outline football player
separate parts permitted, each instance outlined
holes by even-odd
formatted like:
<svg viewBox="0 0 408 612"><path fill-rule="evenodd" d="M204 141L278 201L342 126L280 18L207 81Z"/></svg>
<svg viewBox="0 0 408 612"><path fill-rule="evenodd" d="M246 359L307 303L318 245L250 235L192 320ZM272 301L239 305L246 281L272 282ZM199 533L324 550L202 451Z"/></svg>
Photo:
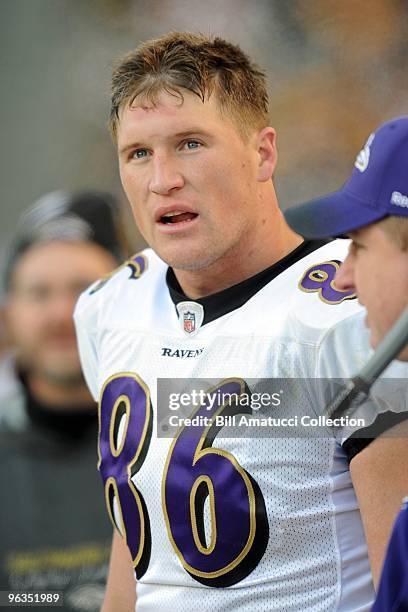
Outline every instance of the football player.
<svg viewBox="0 0 408 612"><path fill-rule="evenodd" d="M408 116L394 119L379 127L369 138L364 148L357 158L352 176L342 190L288 211L287 218L291 226L303 235L310 238L348 234L352 240L347 257L336 275L335 284L339 289L356 291L359 301L367 308L366 323L370 330L371 345L375 348L407 305L408 299ZM408 609L408 507L405 500L394 527L374 608L375 612L401 612ZM381 566L383 549L387 530L379 531L374 513L364 511L377 476L366 473L365 480L356 486L368 541L377 543L372 551L373 569L377 575ZM365 455L361 453L361 460L369 459L373 469L384 470L381 460L383 450L381 445L389 443L380 438L371 444ZM398 465L408 446L407 438L397 440L394 461ZM383 514L392 481L383 489L383 497L378 512ZM398 356L399 360L408 361L408 345ZM405 488L408 494L408 478ZM406 436L406 429L400 434Z"/></svg>
<svg viewBox="0 0 408 612"><path fill-rule="evenodd" d="M134 610L137 592L137 610L190 611L199 604L202 610L358 610L369 610L374 594L364 532L349 469L348 439L329 428L315 437L280 430L278 436L251 435L249 427L231 437L215 418L245 412L239 401L255 392L254 379L313 379L320 376L338 376L364 362L368 344L364 332L344 337L348 358L342 361L335 350L329 360L322 346L329 332L361 310L352 291L335 289L333 278L348 249L344 242L305 241L288 227L280 211L272 179L277 159L275 130L269 126L267 88L263 72L236 46L221 39L183 33L172 33L141 45L121 60L114 71L110 126L118 152L121 179L138 226L151 248L134 256L109 279L98 283L80 297L75 315L83 367L90 388L100 407L99 467L105 489L107 509L115 529L104 612ZM176 396L190 415L169 438L162 390L167 380L181 379ZM285 403L283 386L278 388L282 405L269 408L269 415L292 415L299 408L317 411L313 395L305 390L298 404ZM395 481L393 495L397 500L404 487L393 460L393 448L385 446L381 455L387 470L378 474L378 488L384 478ZM188 379L206 379L211 389L200 402L181 392ZM364 461L352 474L359 482L371 465ZM365 512L374 512L375 490L371 505L366 504ZM357 456L366 454L368 441L360 447ZM225 403L222 398L227 394L240 399Z"/></svg>

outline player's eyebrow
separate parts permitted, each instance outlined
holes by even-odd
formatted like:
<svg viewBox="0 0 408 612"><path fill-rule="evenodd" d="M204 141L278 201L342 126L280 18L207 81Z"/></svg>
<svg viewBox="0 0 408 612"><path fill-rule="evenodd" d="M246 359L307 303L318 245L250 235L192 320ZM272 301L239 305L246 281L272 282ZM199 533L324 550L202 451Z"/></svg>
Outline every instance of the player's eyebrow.
<svg viewBox="0 0 408 612"><path fill-rule="evenodd" d="M190 137L197 136L197 137L202 136L208 138L212 138L212 134L201 127L193 127L186 130L184 130L168 136L169 139L174 140ZM126 145L119 149L119 154L122 155L133 149L141 148L145 148L148 146L140 142L133 142Z"/></svg>
<svg viewBox="0 0 408 612"><path fill-rule="evenodd" d="M200 135L208 137L212 136L211 135L208 131L205 130L201 127L193 127L181 132L179 132L173 135L174 138L182 138L195 135Z"/></svg>

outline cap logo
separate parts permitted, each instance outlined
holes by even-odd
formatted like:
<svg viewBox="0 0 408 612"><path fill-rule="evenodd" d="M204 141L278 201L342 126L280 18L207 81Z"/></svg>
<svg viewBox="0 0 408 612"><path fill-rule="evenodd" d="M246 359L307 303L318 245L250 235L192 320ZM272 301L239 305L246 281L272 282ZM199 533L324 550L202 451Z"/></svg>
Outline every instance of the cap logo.
<svg viewBox="0 0 408 612"><path fill-rule="evenodd" d="M375 137L375 133L372 133L367 140L362 150L358 154L354 165L360 172L364 172L367 168L369 163L370 155L370 147Z"/></svg>
<svg viewBox="0 0 408 612"><path fill-rule="evenodd" d="M194 336L199 330L203 322L204 316L204 309L202 305L196 302L190 301L185 301L177 304L176 308L178 312L180 325L186 336Z"/></svg>
<svg viewBox="0 0 408 612"><path fill-rule="evenodd" d="M397 191L392 192L391 200L391 204L393 204L400 207L407 208L408 208L408 196L404 195Z"/></svg>

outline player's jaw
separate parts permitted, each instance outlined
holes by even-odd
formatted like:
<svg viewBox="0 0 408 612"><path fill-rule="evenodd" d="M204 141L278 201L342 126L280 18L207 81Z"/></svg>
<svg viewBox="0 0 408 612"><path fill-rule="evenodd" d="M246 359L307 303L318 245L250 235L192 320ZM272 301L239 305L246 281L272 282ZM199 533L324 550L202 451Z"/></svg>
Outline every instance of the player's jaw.
<svg viewBox="0 0 408 612"><path fill-rule="evenodd" d="M150 196L144 203L139 201L132 208L136 222L146 241L162 260L175 269L196 271L205 269L223 258L233 260L232 253L235 249L239 255L243 251L237 247L243 242L243 237L251 234L248 217L249 213L237 206L237 212L230 203L239 197L233 192L230 198L220 191L214 194L208 194L202 189L187 186L169 198Z"/></svg>

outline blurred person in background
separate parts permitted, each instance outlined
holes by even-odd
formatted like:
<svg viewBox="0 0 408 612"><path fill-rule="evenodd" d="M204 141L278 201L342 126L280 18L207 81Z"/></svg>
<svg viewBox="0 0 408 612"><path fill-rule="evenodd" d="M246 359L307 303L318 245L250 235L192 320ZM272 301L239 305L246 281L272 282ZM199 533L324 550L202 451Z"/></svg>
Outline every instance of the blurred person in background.
<svg viewBox="0 0 408 612"><path fill-rule="evenodd" d="M369 328L371 345L376 348L408 304L408 115L388 121L371 134L364 147L357 157L353 174L342 190L287 211L286 218L293 229L308 239L349 235L351 239L349 254L337 272L334 285L341 290L354 290L366 310L366 324ZM394 526L386 555L373 612L403 612L408 610L408 498L405 498ZM371 522L365 522L368 542L375 542L371 556L374 577L377 582L383 559L379 552L384 550L389 531L378 529L379 518L388 504L393 485L392 480L384 489L382 503L378 504ZM383 461L383 446L386 440L380 437L368 447L368 454L357 456L357 461L371 457L372 468L363 481L356 484L357 495L362 506L372 503L370 494L378 472L387 474L387 465ZM392 460L404 470L403 460L408 444L405 425L394 442L395 448ZM408 345L398 356L399 361L408 362Z"/></svg>
<svg viewBox="0 0 408 612"><path fill-rule="evenodd" d="M77 295L95 280L110 273L128 254L117 203L110 194L89 191L76 193L54 192L45 196L24 213L9 251L4 272L4 317L6 330L14 349L3 360L0 371L0 483L2 492L0 508L0 590L43 591L63 591L65 610L98 610L103 596L111 531L101 504L103 494L95 466L95 450L97 431L97 409L82 377L72 316Z"/></svg>

